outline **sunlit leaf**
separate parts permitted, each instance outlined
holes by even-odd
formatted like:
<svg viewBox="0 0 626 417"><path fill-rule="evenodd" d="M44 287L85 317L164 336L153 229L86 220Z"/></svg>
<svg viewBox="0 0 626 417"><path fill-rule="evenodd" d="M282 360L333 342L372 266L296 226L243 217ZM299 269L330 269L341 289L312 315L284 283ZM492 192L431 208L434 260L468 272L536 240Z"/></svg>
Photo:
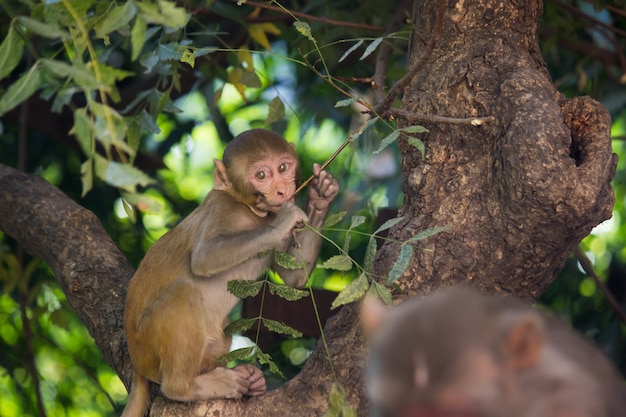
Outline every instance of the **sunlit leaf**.
<svg viewBox="0 0 626 417"><path fill-rule="evenodd" d="M248 330L257 323L258 319L256 318L242 318L231 322L224 330L225 335L231 335L237 333L242 333Z"/></svg>
<svg viewBox="0 0 626 417"><path fill-rule="evenodd" d="M163 203L151 196L143 193L135 193L121 192L122 196L124 200L135 207L142 212L147 213L158 213L162 211L163 207ZM256 281L244 281L247 282L258 282Z"/></svg>
<svg viewBox="0 0 626 417"><path fill-rule="evenodd" d="M383 37L379 37L370 43L360 58L360 60L363 60L375 51L375 50L383 40Z"/></svg>
<svg viewBox="0 0 626 417"><path fill-rule="evenodd" d="M353 217L352 215L350 229L356 228L357 227L361 225L366 222L366 217L364 216L358 215L354 215Z"/></svg>
<svg viewBox="0 0 626 417"><path fill-rule="evenodd" d="M311 29L307 22L300 21L295 21L293 24L297 31L304 36L310 40L310 41L315 42L315 40L313 36L312 35Z"/></svg>
<svg viewBox="0 0 626 417"><path fill-rule="evenodd" d="M192 68L194 68L195 64L196 51L194 50L185 49L181 58L181 62L186 63Z"/></svg>
<svg viewBox="0 0 626 417"><path fill-rule="evenodd" d="M271 49L271 45L267 36L266 33L277 35L281 33L278 27L272 23L257 23L247 25L247 29L250 36L253 40L259 44L264 48L268 50Z"/></svg>
<svg viewBox="0 0 626 417"><path fill-rule="evenodd" d="M127 200L123 198L121 199L123 208L130 222L134 224L136 221L136 215L135 211L133 207Z"/></svg>
<svg viewBox="0 0 626 417"><path fill-rule="evenodd" d="M349 284L340 292L331 305L331 309L334 309L342 305L348 304L357 301L364 296L369 287L369 281L364 273L359 276Z"/></svg>
<svg viewBox="0 0 626 417"><path fill-rule="evenodd" d="M284 374L283 374L275 363L268 354L265 353L258 350L257 349L256 356L257 359L260 364L268 365L269 369L272 374L277 375L283 378L284 379L286 379Z"/></svg>
<svg viewBox="0 0 626 417"><path fill-rule="evenodd" d="M255 296L259 293L263 285L263 281L237 280L232 280L227 282L227 289L230 293L239 298L242 299Z"/></svg>
<svg viewBox="0 0 626 417"><path fill-rule="evenodd" d="M387 285L391 285L401 277L409 266L414 250L414 246L407 244L401 246L401 250L396 260L389 273L389 276L387 280Z"/></svg>
<svg viewBox="0 0 626 417"><path fill-rule="evenodd" d="M390 219L384 222L373 234L377 234L394 226L405 219L402 215L401 217L398 217Z"/></svg>
<svg viewBox="0 0 626 417"><path fill-rule="evenodd" d="M328 269L332 269L342 271L347 271L352 269L352 261L349 256L345 255L336 255L323 262L320 266L321 268Z"/></svg>
<svg viewBox="0 0 626 417"><path fill-rule="evenodd" d="M351 47L345 52L344 53L338 61L338 62L342 62L348 56L364 43L364 41L365 40L361 39Z"/></svg>
<svg viewBox="0 0 626 417"><path fill-rule="evenodd" d="M101 22L94 26L94 29L97 37L103 38L110 33L120 29L126 27L136 14L137 10L135 5L132 1L128 1L122 6L117 6L112 9Z"/></svg>
<svg viewBox="0 0 626 417"><path fill-rule="evenodd" d="M43 22L26 16L19 16L15 20L27 28L31 33L45 38L52 39L60 39L64 41L70 40L71 38L70 34L67 32Z"/></svg>
<svg viewBox="0 0 626 417"><path fill-rule="evenodd" d="M154 180L138 169L131 165L119 163L115 161L110 161L103 179L109 184L113 186L126 189L132 191L134 191L135 186L140 186L144 187L155 182Z"/></svg>
<svg viewBox="0 0 626 417"><path fill-rule="evenodd" d="M239 361L249 359L253 354L256 348L255 346L246 347L234 350L219 358L219 362L223 363L227 363L233 361Z"/></svg>
<svg viewBox="0 0 626 417"><path fill-rule="evenodd" d="M93 187L93 159L89 159L81 164L81 176L82 188L81 197L84 197Z"/></svg>
<svg viewBox="0 0 626 417"><path fill-rule="evenodd" d="M288 253L275 251L274 258L277 264L283 268L293 270L302 269L306 264L298 261L294 255Z"/></svg>

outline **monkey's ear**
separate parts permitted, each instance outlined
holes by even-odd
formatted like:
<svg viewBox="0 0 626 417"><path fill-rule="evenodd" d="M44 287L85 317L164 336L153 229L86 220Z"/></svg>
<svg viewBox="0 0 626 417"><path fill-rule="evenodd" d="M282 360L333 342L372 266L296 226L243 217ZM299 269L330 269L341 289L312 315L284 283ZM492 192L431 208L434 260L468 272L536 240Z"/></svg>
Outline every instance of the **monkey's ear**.
<svg viewBox="0 0 626 417"><path fill-rule="evenodd" d="M380 328L381 324L389 312L387 308L381 300L375 296L369 295L364 298L361 307L360 312L361 324L367 337L370 337L376 330Z"/></svg>
<svg viewBox="0 0 626 417"><path fill-rule="evenodd" d="M223 191L231 188L231 184L227 174L227 170L222 160L214 159L214 163L215 167L214 172L214 189Z"/></svg>
<svg viewBox="0 0 626 417"><path fill-rule="evenodd" d="M521 313L517 312L513 313L516 317L511 321L507 320L511 326L505 332L504 348L510 362L514 370L522 370L531 367L537 363L544 345L545 333L545 328L543 320L541 316L538 312L533 311Z"/></svg>

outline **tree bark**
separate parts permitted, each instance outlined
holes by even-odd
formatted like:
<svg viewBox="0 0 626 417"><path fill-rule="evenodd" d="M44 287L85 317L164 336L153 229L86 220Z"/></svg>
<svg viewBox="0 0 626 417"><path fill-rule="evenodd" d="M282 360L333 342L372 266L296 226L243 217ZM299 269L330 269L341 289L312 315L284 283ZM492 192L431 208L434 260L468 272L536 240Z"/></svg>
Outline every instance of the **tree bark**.
<svg viewBox="0 0 626 417"><path fill-rule="evenodd" d="M427 294L437 287L467 283L487 291L511 293L527 299L536 299L553 280L576 245L598 224L611 216L614 198L610 182L615 172L616 156L611 152L610 117L603 105L587 97L567 98L556 92L541 56L536 34L543 3L536 0L509 2L481 0L447 2L441 33L433 51L404 92L403 109L412 112L455 117L495 116L496 121L479 126L442 124L428 124L429 133L422 137L426 147L424 158L405 138L400 140L405 200L400 212L405 219L390 231L390 237L402 241L428 228L450 226L448 230L421 242L405 274L397 283L403 295ZM414 30L410 47L410 67L425 55L426 45L433 35L439 0L424 0L414 2L413 19ZM377 271L384 276L398 256L398 245L386 244L378 254Z"/></svg>

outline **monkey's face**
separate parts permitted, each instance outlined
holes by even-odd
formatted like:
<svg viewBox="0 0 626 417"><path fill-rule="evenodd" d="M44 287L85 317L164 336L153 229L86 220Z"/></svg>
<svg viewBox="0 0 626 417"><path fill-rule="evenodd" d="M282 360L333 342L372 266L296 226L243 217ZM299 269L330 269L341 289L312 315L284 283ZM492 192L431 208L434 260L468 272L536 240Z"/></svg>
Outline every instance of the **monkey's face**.
<svg viewBox="0 0 626 417"><path fill-rule="evenodd" d="M254 204L257 209L264 212L270 212L277 213L285 202L293 201L295 193L298 168L298 162L291 154L282 154L263 159L252 164L250 168L247 180L252 186L256 200Z"/></svg>

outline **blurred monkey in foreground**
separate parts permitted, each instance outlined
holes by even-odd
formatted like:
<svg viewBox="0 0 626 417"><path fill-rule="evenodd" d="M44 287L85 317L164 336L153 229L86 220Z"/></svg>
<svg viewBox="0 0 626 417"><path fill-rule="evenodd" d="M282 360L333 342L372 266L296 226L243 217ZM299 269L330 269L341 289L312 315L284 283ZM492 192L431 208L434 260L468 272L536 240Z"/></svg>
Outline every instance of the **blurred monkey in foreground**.
<svg viewBox="0 0 626 417"><path fill-rule="evenodd" d="M620 376L600 350L556 318L510 297L484 295L466 288L440 290L427 298L408 300L390 311L373 300L365 300L361 316L366 331L372 334L370 357L368 363L368 391L372 408L372 416L383 417L626 417L626 389Z"/></svg>
<svg viewBox="0 0 626 417"><path fill-rule="evenodd" d="M222 331L228 323L228 315L238 299L227 291L227 282L233 280L256 280L268 266L277 271L289 286L303 286L314 266L322 238L311 230L294 231L305 222L315 228L322 227L330 204L340 189L332 176L315 165L313 171L315 179L310 183L306 213L293 203L299 172L298 160L293 145L276 133L258 128L239 134L227 147L222 160L215 160L214 188L199 207L153 245L144 257L129 285L124 318L133 375L131 390L123 417L142 417L150 402L149 380L158 383L165 397L179 401L194 401L221 398L237 399L244 395L260 395L267 389L261 370L248 364L229 369L218 365L218 359L229 351L230 340ZM273 264L272 250L289 252L307 266L299 270L287 270Z"/></svg>

